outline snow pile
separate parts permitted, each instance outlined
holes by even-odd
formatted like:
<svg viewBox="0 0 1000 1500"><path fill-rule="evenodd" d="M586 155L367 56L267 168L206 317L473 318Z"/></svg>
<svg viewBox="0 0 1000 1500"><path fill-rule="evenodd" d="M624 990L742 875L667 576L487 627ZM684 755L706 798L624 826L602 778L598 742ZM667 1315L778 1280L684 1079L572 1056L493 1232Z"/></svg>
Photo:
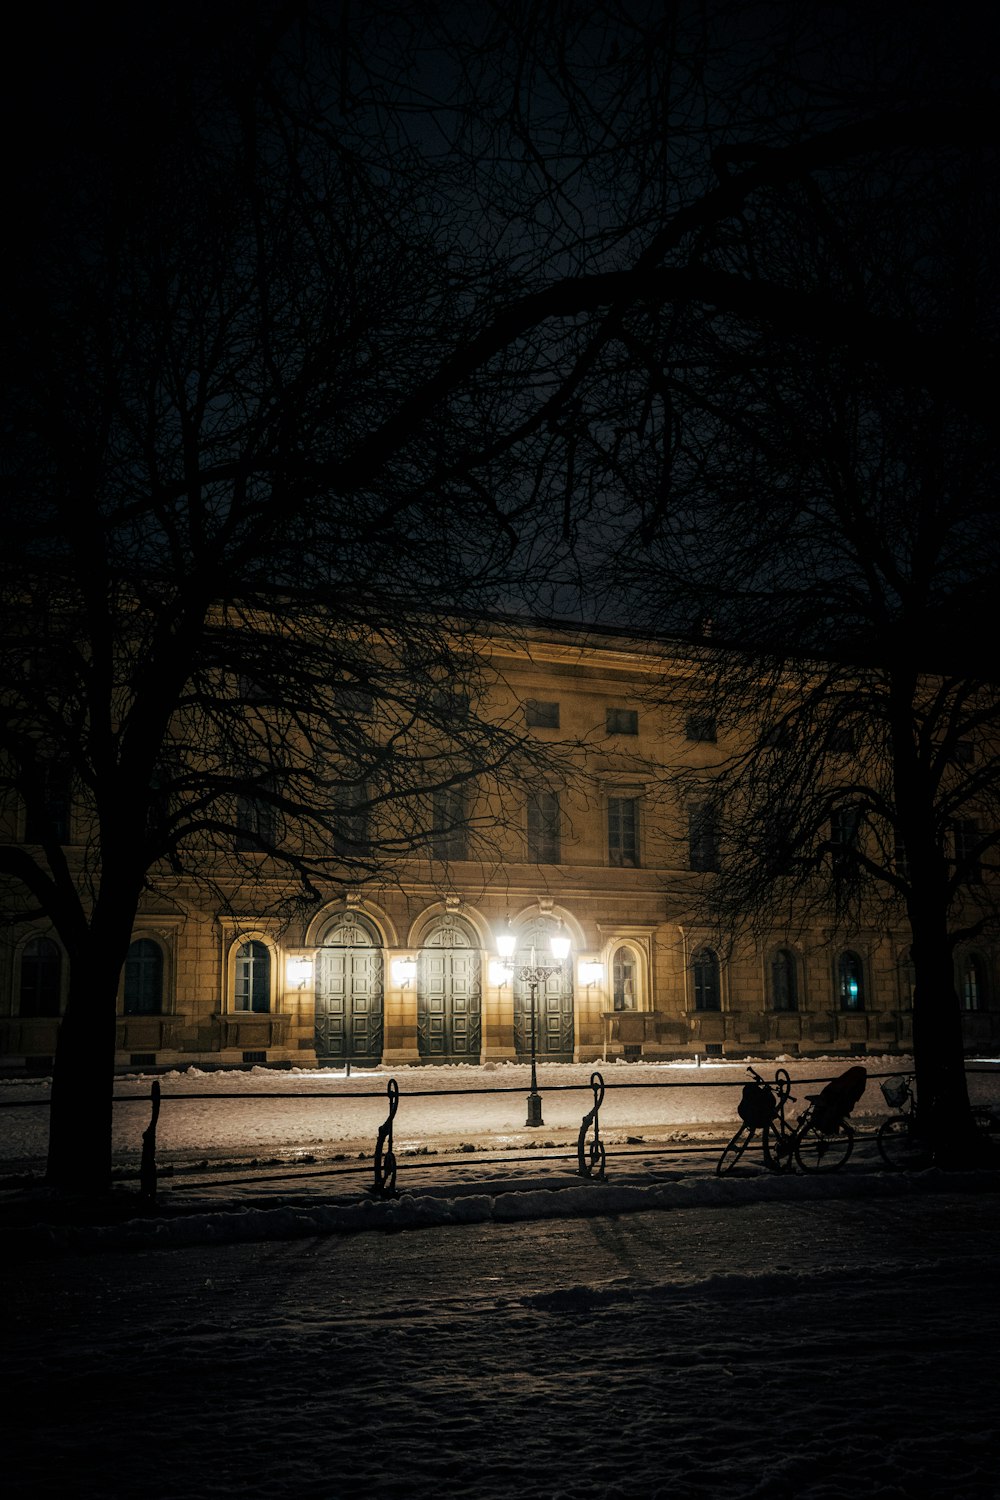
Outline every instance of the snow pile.
<svg viewBox="0 0 1000 1500"><path fill-rule="evenodd" d="M33 1258L50 1252L166 1248L196 1245L292 1240L323 1235L352 1235L368 1231L396 1232L454 1225L515 1223L697 1208L729 1209L764 1203L807 1203L832 1200L903 1198L935 1192L966 1193L1000 1190L1000 1170L977 1170L957 1176L934 1169L915 1174L860 1173L817 1176L756 1175L743 1179L692 1174L673 1182L647 1185L588 1182L568 1188L531 1187L494 1194L402 1193L397 1197L365 1198L357 1202L287 1201L269 1205L225 1205L207 1212L141 1217L110 1225L37 1225L6 1231L7 1253Z"/></svg>

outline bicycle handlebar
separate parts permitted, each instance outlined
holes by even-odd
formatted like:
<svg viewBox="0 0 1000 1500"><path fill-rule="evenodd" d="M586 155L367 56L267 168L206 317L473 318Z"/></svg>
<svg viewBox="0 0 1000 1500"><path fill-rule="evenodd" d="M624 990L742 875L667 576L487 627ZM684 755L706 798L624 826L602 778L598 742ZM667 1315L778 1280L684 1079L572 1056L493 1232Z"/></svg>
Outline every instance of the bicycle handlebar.
<svg viewBox="0 0 1000 1500"><path fill-rule="evenodd" d="M757 1083L777 1097L780 1104L797 1102L790 1091L791 1082L790 1077L786 1069L780 1068L776 1070L775 1079L773 1083L766 1081L753 1067L748 1065L747 1072L751 1074Z"/></svg>

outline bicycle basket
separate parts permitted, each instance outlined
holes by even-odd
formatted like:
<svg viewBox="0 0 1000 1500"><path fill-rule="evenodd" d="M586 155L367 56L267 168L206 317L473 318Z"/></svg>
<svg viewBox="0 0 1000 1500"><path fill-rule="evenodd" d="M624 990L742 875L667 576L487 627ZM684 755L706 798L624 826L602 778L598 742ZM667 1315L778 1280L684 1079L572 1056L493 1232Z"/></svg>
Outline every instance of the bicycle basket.
<svg viewBox="0 0 1000 1500"><path fill-rule="evenodd" d="M744 1085L741 1100L738 1106L738 1113L744 1123L754 1128L760 1128L771 1121L779 1112L778 1106L770 1089L757 1083L748 1083Z"/></svg>
<svg viewBox="0 0 1000 1500"><path fill-rule="evenodd" d="M892 1109L901 1109L905 1104L910 1093L909 1082L905 1079L891 1079L883 1081L880 1086L886 1102Z"/></svg>

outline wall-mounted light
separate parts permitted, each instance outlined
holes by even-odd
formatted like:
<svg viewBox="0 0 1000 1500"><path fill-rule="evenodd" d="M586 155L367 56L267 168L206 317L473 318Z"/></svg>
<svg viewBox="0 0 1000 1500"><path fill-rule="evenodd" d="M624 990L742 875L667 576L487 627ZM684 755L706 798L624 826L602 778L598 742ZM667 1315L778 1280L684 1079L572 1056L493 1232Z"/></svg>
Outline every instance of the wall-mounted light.
<svg viewBox="0 0 1000 1500"><path fill-rule="evenodd" d="M516 935L512 929L508 918L505 928L497 934L496 941L497 949L501 959L509 962L513 957L517 943Z"/></svg>
<svg viewBox="0 0 1000 1500"><path fill-rule="evenodd" d="M604 963L593 961L581 961L578 966L579 980L582 985L588 988L603 982L605 973Z"/></svg>
<svg viewBox="0 0 1000 1500"><path fill-rule="evenodd" d="M286 966L287 982L290 988L304 989L313 977L313 960L305 955L293 955L288 958Z"/></svg>
<svg viewBox="0 0 1000 1500"><path fill-rule="evenodd" d="M401 988L407 988L415 978L417 973L417 960L409 956L395 958L392 962L392 974L394 982Z"/></svg>

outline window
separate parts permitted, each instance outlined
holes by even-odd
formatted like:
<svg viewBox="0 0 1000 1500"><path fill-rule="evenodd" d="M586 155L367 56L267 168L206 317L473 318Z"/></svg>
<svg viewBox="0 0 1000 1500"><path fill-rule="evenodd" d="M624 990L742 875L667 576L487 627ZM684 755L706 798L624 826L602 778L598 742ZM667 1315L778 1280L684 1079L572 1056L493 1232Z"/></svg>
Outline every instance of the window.
<svg viewBox="0 0 1000 1500"><path fill-rule="evenodd" d="M713 743L717 742L717 724L713 715L702 713L688 715L686 721L685 730L686 738L690 741L696 742Z"/></svg>
<svg viewBox="0 0 1000 1500"><path fill-rule="evenodd" d="M908 949L897 959L897 985L900 1008L904 1010L913 1010L913 998L916 985L916 971L912 956L912 949Z"/></svg>
<svg viewBox="0 0 1000 1500"><path fill-rule="evenodd" d="M761 821L760 828L763 838L759 856L761 865L772 878L789 874L799 858L798 847L799 831L796 826L794 814L788 806L777 806L770 810L769 816Z"/></svg>
<svg viewBox="0 0 1000 1500"><path fill-rule="evenodd" d="M973 954L966 957L962 964L960 975L960 990L962 1007L965 1012L974 1012L984 1009L987 1003L986 986L986 972L984 962L979 955Z"/></svg>
<svg viewBox="0 0 1000 1500"><path fill-rule="evenodd" d="M242 1012L267 1013L270 1009L271 956L267 946L259 941L247 941L237 949L235 976L235 1009Z"/></svg>
<svg viewBox="0 0 1000 1500"><path fill-rule="evenodd" d="M447 687L436 687L431 691L430 706L434 716L444 716L449 723L457 719L464 719L469 716L471 705L470 695L464 691Z"/></svg>
<svg viewBox="0 0 1000 1500"><path fill-rule="evenodd" d="M857 739L855 727L850 724L840 723L832 726L828 735L827 744L828 750L836 754L847 754L855 752Z"/></svg>
<svg viewBox="0 0 1000 1500"><path fill-rule="evenodd" d="M237 686L238 699L247 706L261 707L271 705L275 702L275 694L258 678L248 673L242 673L238 675Z"/></svg>
<svg viewBox="0 0 1000 1500"><path fill-rule="evenodd" d="M952 826L956 874L959 880L967 884L979 884L982 878L982 873L978 847L980 832L978 820L971 818L954 819Z"/></svg>
<svg viewBox="0 0 1000 1500"><path fill-rule="evenodd" d="M717 1011L721 1009L720 986L720 973L718 957L711 948L705 948L695 955L692 963L695 1007L696 1011Z"/></svg>
<svg viewBox="0 0 1000 1500"><path fill-rule="evenodd" d="M264 852L274 847L276 836L276 814L273 805L260 797L240 794L237 798L235 848L241 852Z"/></svg>
<svg viewBox="0 0 1000 1500"><path fill-rule="evenodd" d="M608 707L606 711L606 730L607 734L630 735L638 735L638 710Z"/></svg>
<svg viewBox="0 0 1000 1500"><path fill-rule="evenodd" d="M639 864L638 831L638 798L631 796L613 796L608 798L608 834L609 862L612 866L636 868Z"/></svg>
<svg viewBox="0 0 1000 1500"><path fill-rule="evenodd" d="M22 951L20 978L19 1013L26 1017L57 1017L60 1012L61 973L61 951L56 942L47 937L36 937L28 941Z"/></svg>
<svg viewBox="0 0 1000 1500"><path fill-rule="evenodd" d="M835 810L831 817L830 836L833 847L833 872L836 877L844 878L854 872L856 865L852 852L858 848L860 823L860 811L857 807L845 806Z"/></svg>
<svg viewBox="0 0 1000 1500"><path fill-rule="evenodd" d="M129 946L124 973L123 1007L125 1015L159 1015L162 1009L163 957L159 945L151 939L138 939Z"/></svg>
<svg viewBox="0 0 1000 1500"><path fill-rule="evenodd" d="M702 872L713 872L719 869L717 823L714 806L708 803L691 805L688 810L688 830L689 864L692 870Z"/></svg>
<svg viewBox="0 0 1000 1500"><path fill-rule="evenodd" d="M831 816L831 843L849 850L857 847L860 822L860 813L857 807L847 806L836 809Z"/></svg>
<svg viewBox="0 0 1000 1500"><path fill-rule="evenodd" d="M25 824L25 842L29 844L41 844L52 837L60 845L68 844L70 838L71 770L65 762L51 761L38 768L34 794L27 800Z"/></svg>
<svg viewBox="0 0 1000 1500"><path fill-rule="evenodd" d="M796 966L794 953L786 948L777 950L771 957L771 989L772 1007L777 1012L795 1012L798 1008Z"/></svg>
<svg viewBox="0 0 1000 1500"><path fill-rule="evenodd" d="M612 967L613 1003L616 1011L636 1008L636 959L634 954L629 948L621 947L614 952Z"/></svg>
<svg viewBox="0 0 1000 1500"><path fill-rule="evenodd" d="M358 857L367 853L370 841L370 812L367 789L362 786L345 786L340 789L337 805L333 814L333 847L335 854L345 858Z"/></svg>
<svg viewBox="0 0 1000 1500"><path fill-rule="evenodd" d="M372 690L367 686L353 682L336 686L334 716L336 721L345 720L359 722L367 721L372 717L374 710L374 702Z"/></svg>
<svg viewBox="0 0 1000 1500"><path fill-rule="evenodd" d="M761 744L766 748L777 750L785 750L790 748L793 743L793 735L790 727L786 724L780 722L769 726L763 731L761 738Z"/></svg>
<svg viewBox="0 0 1000 1500"><path fill-rule="evenodd" d="M432 831L432 853L434 858L443 861L467 859L468 855L468 834L465 791L463 787L440 788L433 796Z"/></svg>
<svg viewBox="0 0 1000 1500"><path fill-rule="evenodd" d="M529 795L527 807L527 858L537 863L558 863L560 858L560 811L558 794L551 791L542 791Z"/></svg>
<svg viewBox="0 0 1000 1500"><path fill-rule="evenodd" d="M560 706L558 702L548 702L532 699L525 701L526 724L528 728L551 729L558 729L560 725Z"/></svg>
<svg viewBox="0 0 1000 1500"><path fill-rule="evenodd" d="M897 832L894 836L893 862L895 873L904 879L908 879L910 874L909 856L905 843Z"/></svg>
<svg viewBox="0 0 1000 1500"><path fill-rule="evenodd" d="M864 1010L864 983L862 961L856 952L846 951L840 954L837 963L837 978L839 1007L841 1011L855 1012Z"/></svg>

